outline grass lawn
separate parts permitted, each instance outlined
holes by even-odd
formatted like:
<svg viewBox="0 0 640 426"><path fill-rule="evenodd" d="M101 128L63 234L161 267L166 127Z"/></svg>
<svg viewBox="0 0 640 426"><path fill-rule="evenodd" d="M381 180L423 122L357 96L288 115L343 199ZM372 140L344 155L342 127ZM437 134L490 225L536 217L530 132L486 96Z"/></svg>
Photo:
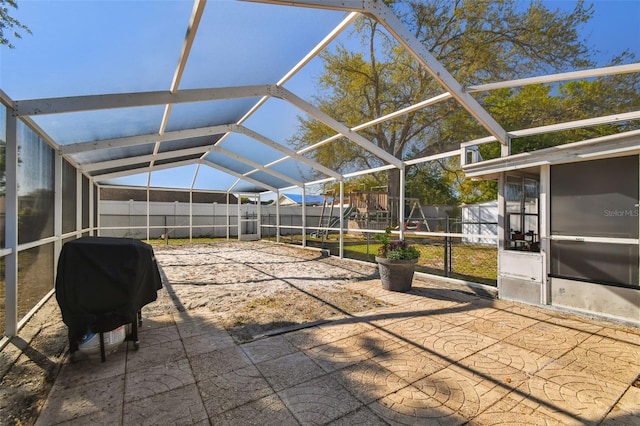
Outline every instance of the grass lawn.
<svg viewBox="0 0 640 426"><path fill-rule="evenodd" d="M497 248L475 245L458 244L453 246L450 276L491 285L495 285L497 278ZM421 254L418 264L418 270L439 275L444 275L445 263L444 244L432 243L424 244L414 243ZM344 249L346 257L354 258L367 261L374 261L375 254L380 246L376 241L369 244L345 243Z"/></svg>

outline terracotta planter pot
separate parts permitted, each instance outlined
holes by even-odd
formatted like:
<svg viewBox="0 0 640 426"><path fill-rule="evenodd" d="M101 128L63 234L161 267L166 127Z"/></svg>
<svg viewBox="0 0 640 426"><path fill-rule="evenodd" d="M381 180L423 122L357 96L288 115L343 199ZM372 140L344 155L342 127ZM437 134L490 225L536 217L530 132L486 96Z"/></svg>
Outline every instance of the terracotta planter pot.
<svg viewBox="0 0 640 426"><path fill-rule="evenodd" d="M414 272L418 259L402 260L390 260L386 258L376 256L375 259L377 262L383 288L391 291L406 292L411 289Z"/></svg>

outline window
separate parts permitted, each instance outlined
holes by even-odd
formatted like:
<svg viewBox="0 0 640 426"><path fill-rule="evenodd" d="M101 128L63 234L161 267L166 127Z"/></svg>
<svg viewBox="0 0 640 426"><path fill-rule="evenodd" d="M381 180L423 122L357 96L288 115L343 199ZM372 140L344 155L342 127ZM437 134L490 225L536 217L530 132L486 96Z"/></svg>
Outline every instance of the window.
<svg viewBox="0 0 640 426"><path fill-rule="evenodd" d="M507 230L505 248L511 250L533 251L535 252L539 251L539 227L538 223L539 207L539 180L527 177L507 175L504 194L506 228Z"/></svg>

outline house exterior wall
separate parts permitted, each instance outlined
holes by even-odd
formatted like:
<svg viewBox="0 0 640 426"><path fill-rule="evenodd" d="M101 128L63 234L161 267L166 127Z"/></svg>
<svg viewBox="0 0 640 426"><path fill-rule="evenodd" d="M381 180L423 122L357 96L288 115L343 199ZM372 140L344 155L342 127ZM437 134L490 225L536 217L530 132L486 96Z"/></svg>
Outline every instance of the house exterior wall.
<svg viewBox="0 0 640 426"><path fill-rule="evenodd" d="M552 305L560 307L592 313L602 314L619 319L640 323L640 290L600 285L600 284L556 278L550 278L550 285Z"/></svg>
<svg viewBox="0 0 640 426"><path fill-rule="evenodd" d="M555 167L566 163L540 166L540 228L541 244L539 253L510 253L502 244L499 251L498 278L499 297L533 304L548 305L640 324L640 285L638 281L638 227L635 223L632 228L607 222L621 220L623 212L627 222L639 221L637 204L640 197L638 188L634 189L640 180L639 156L635 154L625 162L613 161L596 162L597 158L572 163L576 167L569 167L569 171L575 170L576 175L567 183L568 176L563 176L561 181L550 179ZM611 166L629 167L623 183L611 177ZM570 256L557 250L573 246L582 250ZM581 208L567 209L571 204L571 196ZM504 217L504 203L499 203L499 216ZM621 247L627 247L622 257L617 254ZM505 233L505 223L500 221L500 232ZM600 180L610 182L600 188L594 187L602 184ZM574 226L581 220L586 226L578 227ZM595 215L600 217L593 220L584 219ZM562 197L562 203L554 202L557 197ZM611 211L622 212L616 217ZM561 170L566 173L568 168L564 166ZM502 172L502 182L507 172ZM621 208L630 203L631 207ZM568 226L572 229L564 230Z"/></svg>

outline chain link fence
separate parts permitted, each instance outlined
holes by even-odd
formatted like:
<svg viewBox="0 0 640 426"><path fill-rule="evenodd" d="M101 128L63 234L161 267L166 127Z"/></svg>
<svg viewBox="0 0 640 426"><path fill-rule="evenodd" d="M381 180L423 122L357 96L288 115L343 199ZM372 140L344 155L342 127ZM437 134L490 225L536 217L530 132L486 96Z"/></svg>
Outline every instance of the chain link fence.
<svg viewBox="0 0 640 426"><path fill-rule="evenodd" d="M497 278L497 222L479 221L476 216L469 220L442 216L407 220L404 224L405 238L418 247L421 253L417 271L496 286ZM150 238L182 238L223 237L238 238L238 224L237 207L228 208L218 205L198 206L189 213L188 206L181 203L151 205L147 218L147 209L131 202L127 212L103 211L101 215L101 235L146 238L148 220ZM308 208L304 223L300 208L282 208L279 217L272 209L264 208L258 219L255 208L241 212L241 234L256 234L259 226L261 238L290 244L303 245L303 233L306 246L328 249L334 255L340 255L340 243L339 238L340 218L335 214L331 217L322 214L319 208ZM384 232L385 228L399 229L383 211L368 215L354 211L345 214L344 225L349 230L343 234L344 256L374 263L379 244L374 235Z"/></svg>
<svg viewBox="0 0 640 426"><path fill-rule="evenodd" d="M417 267L418 271L436 275L489 285L497 286L498 269L497 222L464 221L459 218L428 218L423 222L409 222L405 224L405 239L417 247L421 254ZM375 263L375 256L380 245L374 236L389 227L389 223L382 220L368 220L354 223L351 219L348 230L343 237L344 257ZM338 229L334 228L323 233L308 232L304 241L307 246L327 249L335 256L340 255L340 245ZM281 231L280 241L292 244L302 244L301 226L286 226L297 222L294 217L280 217ZM307 224L314 223L311 218L307 218ZM358 228L350 227L357 223Z"/></svg>

